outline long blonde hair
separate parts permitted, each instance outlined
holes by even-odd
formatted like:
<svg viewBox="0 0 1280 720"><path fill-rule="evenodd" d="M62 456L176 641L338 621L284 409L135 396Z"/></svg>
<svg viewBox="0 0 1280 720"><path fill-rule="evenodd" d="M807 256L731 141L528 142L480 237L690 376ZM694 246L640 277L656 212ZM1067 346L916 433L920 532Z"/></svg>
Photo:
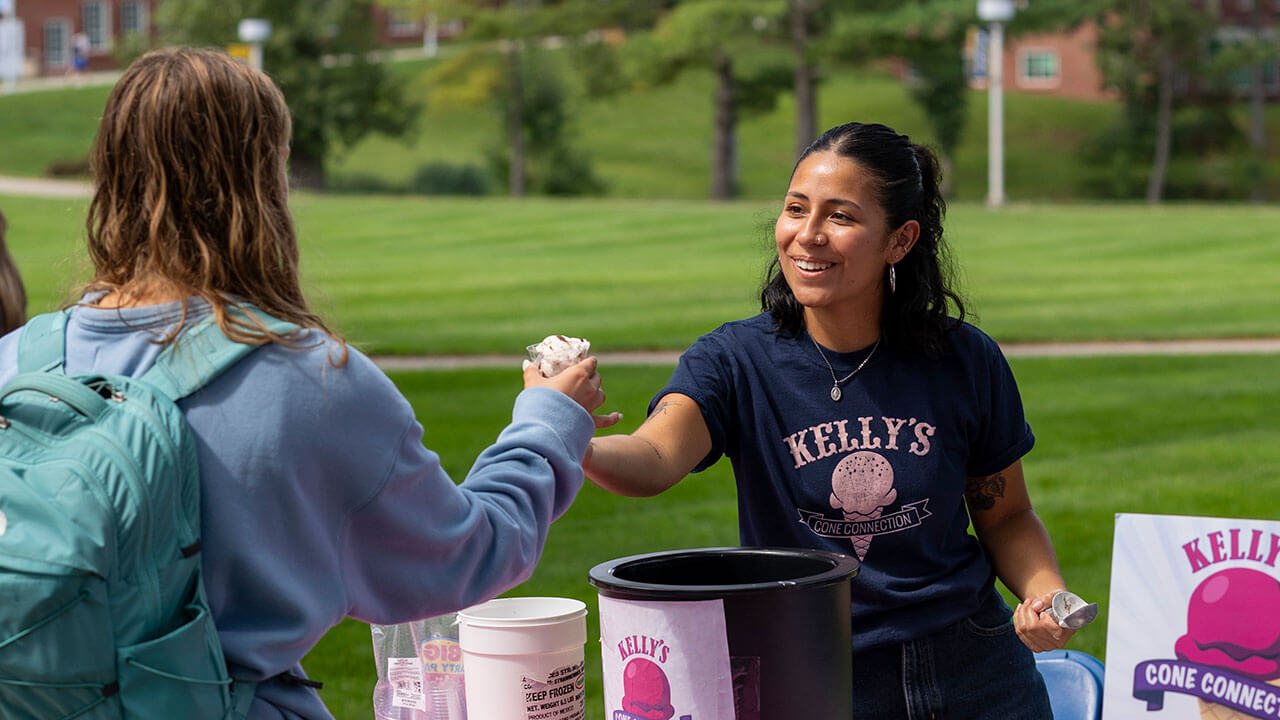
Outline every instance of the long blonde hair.
<svg viewBox="0 0 1280 720"><path fill-rule="evenodd" d="M294 344L293 338L277 335L242 313L228 311L248 303L277 318L322 331L342 342L307 306L299 282L297 237L287 203L286 161L292 121L282 94L267 76L214 50L167 48L146 53L128 68L109 95L90 158L95 189L87 220L88 251L95 271L84 292L107 291L126 297L144 297L153 293L206 299L224 333L239 342Z"/></svg>
<svg viewBox="0 0 1280 720"><path fill-rule="evenodd" d="M6 246L7 222L4 215L0 212L0 334L7 333L23 325L26 319L27 299L24 285L16 265Z"/></svg>

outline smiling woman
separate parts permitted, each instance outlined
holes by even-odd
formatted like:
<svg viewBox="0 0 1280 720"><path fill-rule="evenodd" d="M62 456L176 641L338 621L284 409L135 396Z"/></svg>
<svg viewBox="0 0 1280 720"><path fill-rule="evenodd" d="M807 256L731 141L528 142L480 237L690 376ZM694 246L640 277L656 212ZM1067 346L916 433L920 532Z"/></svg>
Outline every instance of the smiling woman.
<svg viewBox="0 0 1280 720"><path fill-rule="evenodd" d="M1044 611L1064 584L1051 542L1028 497L1020 459L1035 444L1011 370L993 340L963 319L963 307L952 288L943 235L938 165L932 152L882 125L852 123L831 129L805 150L793 171L775 227L776 251L762 294L761 314L722 325L686 350L669 382L651 401L649 417L634 433L594 438L583 468L596 484L619 495L653 496L728 456L737 484L740 538L744 545L809 548L855 555L862 567L852 586L855 718L926 716L943 712L990 718L1049 718L1050 706L1031 653L1063 646L1072 635ZM994 587L996 576L1023 602L1011 611Z"/></svg>

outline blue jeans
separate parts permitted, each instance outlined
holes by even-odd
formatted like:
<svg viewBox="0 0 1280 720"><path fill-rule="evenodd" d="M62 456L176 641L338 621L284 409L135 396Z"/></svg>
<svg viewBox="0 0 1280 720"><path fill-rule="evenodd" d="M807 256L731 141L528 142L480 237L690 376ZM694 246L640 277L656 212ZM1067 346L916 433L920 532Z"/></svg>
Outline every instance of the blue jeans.
<svg viewBox="0 0 1280 720"><path fill-rule="evenodd" d="M1017 637L1011 621L1012 611L995 591L975 614L925 637L855 653L853 657L854 719L876 720L900 718L911 720L951 720L963 718L1002 720L1053 720L1044 681L1035 666L1034 655Z"/></svg>

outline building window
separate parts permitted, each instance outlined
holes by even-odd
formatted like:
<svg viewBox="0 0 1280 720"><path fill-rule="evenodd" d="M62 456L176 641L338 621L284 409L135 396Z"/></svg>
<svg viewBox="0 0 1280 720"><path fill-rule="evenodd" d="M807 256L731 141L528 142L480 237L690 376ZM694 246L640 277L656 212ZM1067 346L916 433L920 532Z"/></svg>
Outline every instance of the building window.
<svg viewBox="0 0 1280 720"><path fill-rule="evenodd" d="M1055 52L1028 52L1023 56L1022 69L1023 77L1030 80L1043 80L1056 79L1058 75L1058 58Z"/></svg>
<svg viewBox="0 0 1280 720"><path fill-rule="evenodd" d="M147 34L149 29L148 25L147 4L142 1L135 0L123 2L120 7L120 20L122 34Z"/></svg>
<svg viewBox="0 0 1280 720"><path fill-rule="evenodd" d="M70 43L71 23L64 19L47 19L44 24L43 31L43 56L45 66L51 68L63 68L70 64Z"/></svg>
<svg viewBox="0 0 1280 720"><path fill-rule="evenodd" d="M390 35L397 36L418 35L421 31L420 24L412 13L400 8L390 8L387 12L387 30Z"/></svg>
<svg viewBox="0 0 1280 720"><path fill-rule="evenodd" d="M1017 81L1019 86L1033 88L1046 88L1057 87L1060 82L1060 63L1057 51L1041 49L1036 50L1029 49L1018 52L1018 76Z"/></svg>
<svg viewBox="0 0 1280 720"><path fill-rule="evenodd" d="M82 6L83 32L88 36L90 49L94 51L100 51L109 50L111 43L111 28L109 4L102 0L87 0Z"/></svg>

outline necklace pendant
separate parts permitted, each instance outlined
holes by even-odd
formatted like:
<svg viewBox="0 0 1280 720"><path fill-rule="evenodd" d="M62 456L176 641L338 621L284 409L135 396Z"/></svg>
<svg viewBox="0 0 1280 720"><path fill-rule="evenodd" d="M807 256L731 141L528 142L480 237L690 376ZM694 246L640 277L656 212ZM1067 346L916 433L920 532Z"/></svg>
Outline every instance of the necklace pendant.
<svg viewBox="0 0 1280 720"><path fill-rule="evenodd" d="M842 397L842 393L838 385L833 385L830 394L831 399L836 402L840 401Z"/></svg>

